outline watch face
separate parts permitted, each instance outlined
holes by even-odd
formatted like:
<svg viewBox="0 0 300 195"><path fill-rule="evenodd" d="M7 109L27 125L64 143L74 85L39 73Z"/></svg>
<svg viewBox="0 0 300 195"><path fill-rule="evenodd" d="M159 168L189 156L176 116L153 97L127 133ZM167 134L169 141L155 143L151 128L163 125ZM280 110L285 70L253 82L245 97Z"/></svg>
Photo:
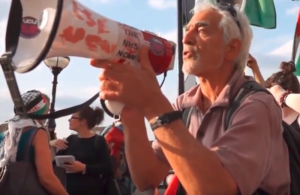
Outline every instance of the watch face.
<svg viewBox="0 0 300 195"><path fill-rule="evenodd" d="M169 121L168 117L166 116L161 116L161 118L160 116L158 120L161 125L167 124Z"/></svg>

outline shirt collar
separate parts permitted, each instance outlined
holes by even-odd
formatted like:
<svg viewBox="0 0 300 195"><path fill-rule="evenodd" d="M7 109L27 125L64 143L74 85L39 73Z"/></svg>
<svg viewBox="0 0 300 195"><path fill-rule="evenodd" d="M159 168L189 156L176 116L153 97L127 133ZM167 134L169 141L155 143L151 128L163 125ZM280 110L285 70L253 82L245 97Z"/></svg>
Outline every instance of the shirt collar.
<svg viewBox="0 0 300 195"><path fill-rule="evenodd" d="M222 90L216 100L211 107L221 106L224 107L229 106L232 97L233 97L237 94L241 87L244 83L250 80L253 80L253 78L248 76L245 76L243 72L239 71L234 71L233 75L229 81ZM198 107L198 106L201 101L202 94L201 91L201 86L197 85L185 93L183 95L182 108L194 107Z"/></svg>

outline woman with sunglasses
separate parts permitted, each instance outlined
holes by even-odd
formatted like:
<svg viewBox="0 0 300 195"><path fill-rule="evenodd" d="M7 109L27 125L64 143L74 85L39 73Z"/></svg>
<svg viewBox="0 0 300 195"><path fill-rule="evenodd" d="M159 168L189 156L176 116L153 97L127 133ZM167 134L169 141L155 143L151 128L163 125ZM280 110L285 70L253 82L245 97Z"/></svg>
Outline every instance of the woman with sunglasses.
<svg viewBox="0 0 300 195"><path fill-rule="evenodd" d="M104 194L104 184L106 179L113 176L112 165L110 159L109 151L105 139L101 136L95 134L95 133L90 130L102 122L104 118L104 113L102 109L98 108L93 109L90 107L86 107L78 112L73 114L69 120L69 128L78 133L69 136L64 143L68 146L58 151L56 155L71 155L75 157L75 162L68 164L64 164L63 167L68 171L67 178L67 190L70 195L85 195L83 194L95 195Z"/></svg>

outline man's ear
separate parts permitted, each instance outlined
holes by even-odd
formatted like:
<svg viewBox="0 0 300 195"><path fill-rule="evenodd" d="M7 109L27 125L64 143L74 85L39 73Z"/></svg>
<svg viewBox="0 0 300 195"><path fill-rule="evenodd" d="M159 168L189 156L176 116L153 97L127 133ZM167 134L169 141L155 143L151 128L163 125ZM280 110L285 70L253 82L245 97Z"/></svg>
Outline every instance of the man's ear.
<svg viewBox="0 0 300 195"><path fill-rule="evenodd" d="M224 55L225 60L230 61L234 61L237 57L239 54L241 50L241 41L237 39L233 39L226 44L225 57Z"/></svg>

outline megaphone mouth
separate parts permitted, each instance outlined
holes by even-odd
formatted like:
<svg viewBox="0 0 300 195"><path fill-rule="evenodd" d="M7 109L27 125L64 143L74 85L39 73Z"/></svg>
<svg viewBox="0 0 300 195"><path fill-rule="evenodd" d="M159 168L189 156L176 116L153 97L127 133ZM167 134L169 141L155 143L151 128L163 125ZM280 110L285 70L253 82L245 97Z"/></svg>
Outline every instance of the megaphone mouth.
<svg viewBox="0 0 300 195"><path fill-rule="evenodd" d="M100 99L100 103L102 108L106 114L115 119L119 119L119 116L118 115L114 115L107 107L105 103L105 100Z"/></svg>
<svg viewBox="0 0 300 195"><path fill-rule="evenodd" d="M41 37L43 28L45 28L49 22L50 15L49 11L52 11L45 5L38 14L31 15L28 11L25 13L25 5L18 0L12 0L6 32L6 53L10 53L11 63L15 72L21 73L25 73L30 71L36 68L46 57L50 49L51 49L52 43L55 39L58 28L60 24L62 10L64 1L58 1L55 5L56 10L53 11L51 19L53 19L49 33L48 37L44 39L42 43L39 43L39 45L30 49L31 55L26 54L21 50L29 46L24 41L30 40ZM21 37L22 39L18 38Z"/></svg>
<svg viewBox="0 0 300 195"><path fill-rule="evenodd" d="M40 30L44 29L46 27L47 23L49 20L49 11L50 10L47 9L43 10L43 11L40 17L40 19L38 25L38 26Z"/></svg>
<svg viewBox="0 0 300 195"><path fill-rule="evenodd" d="M36 119L41 119L41 116L29 115L21 100L20 93L15 76L14 72L21 73L25 73L30 71L37 67L43 60L55 57L70 56L74 56L102 60L100 59L110 60L137 65L138 53L143 44L149 44L150 48L148 54L149 60L153 69L157 75L165 73L164 80L166 75L166 71L174 69L176 44L150 32L144 31L110 19L89 9L75 0L47 1L34 0L28 1L12 0L7 27L6 38L6 53L0 58L0 62L14 103L16 108L16 114L23 118L29 117ZM112 118L118 119L124 105L119 102L107 100L100 100L103 110ZM62 112L56 112L46 116L50 118L55 118L70 113L65 110ZM79 109L77 107L71 111Z"/></svg>

